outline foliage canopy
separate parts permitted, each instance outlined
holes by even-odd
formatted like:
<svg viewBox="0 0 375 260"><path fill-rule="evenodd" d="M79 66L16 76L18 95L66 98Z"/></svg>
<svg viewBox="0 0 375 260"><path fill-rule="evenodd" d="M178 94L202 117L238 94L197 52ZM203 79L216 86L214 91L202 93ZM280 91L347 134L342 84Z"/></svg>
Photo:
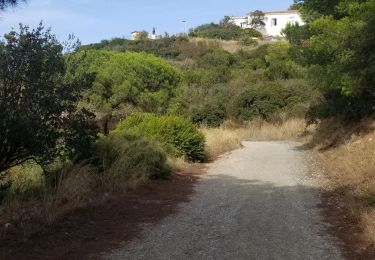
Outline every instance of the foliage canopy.
<svg viewBox="0 0 375 260"><path fill-rule="evenodd" d="M42 166L47 164L56 156L61 153L76 154L84 151L86 146L90 144L93 138L89 122L90 114L77 108L77 103L81 96L81 91L88 85L84 80L74 79L66 76L66 69L62 46L51 33L41 25L32 31L28 27L20 26L20 32L13 31L5 35L5 41L0 43L0 172L31 159L36 161Z"/></svg>
<svg viewBox="0 0 375 260"><path fill-rule="evenodd" d="M299 3L302 12L309 15L308 24L304 26L296 26L287 28L286 35L293 45L296 60L309 67L309 73L315 86L320 89L324 96L324 101L312 109L310 115L311 119L322 117L337 116L344 119L358 119L375 112L375 30L375 0L364 1L342 0L328 1L306 0Z"/></svg>
<svg viewBox="0 0 375 260"><path fill-rule="evenodd" d="M175 94L176 89L179 85L182 79L181 73L161 59L145 53L135 53L129 52L123 53L89 50L91 51L82 51L70 57L69 62L75 64L79 61L78 66L74 68L74 75L80 77L88 73L95 77L93 87L87 91L82 101L82 105L96 114L98 118L102 122L103 132L109 133L109 122L114 118L122 117L135 109L147 112L159 113L164 113L169 105L169 101Z"/></svg>
<svg viewBox="0 0 375 260"><path fill-rule="evenodd" d="M205 157L204 148L205 140L203 134L200 133L195 125L187 118L176 116L157 116L153 114L146 114L134 114L121 121L113 132L114 133L127 133L139 136L142 136L156 142L160 143L167 151L175 156L182 157L192 161L203 161Z"/></svg>

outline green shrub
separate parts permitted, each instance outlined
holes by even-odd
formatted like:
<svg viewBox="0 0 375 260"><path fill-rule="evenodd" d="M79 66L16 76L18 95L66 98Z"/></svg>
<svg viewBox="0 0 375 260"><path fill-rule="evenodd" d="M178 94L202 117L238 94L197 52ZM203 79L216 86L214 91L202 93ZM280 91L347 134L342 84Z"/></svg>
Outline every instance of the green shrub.
<svg viewBox="0 0 375 260"><path fill-rule="evenodd" d="M189 120L183 117L175 116L157 116L153 114L139 113L128 117L120 122L117 127L112 133L127 133L146 138L153 141L160 143L167 152L179 157L184 157L189 160L194 161L200 161L204 160L204 144L205 142L204 137L198 130L194 124Z"/></svg>
<svg viewBox="0 0 375 260"><path fill-rule="evenodd" d="M189 36L193 37L197 37L213 39L227 40L231 40L238 39L242 34L243 33L241 28L237 26L233 25L225 26L219 24L211 23L209 24L205 24L197 27L190 32Z"/></svg>
<svg viewBox="0 0 375 260"><path fill-rule="evenodd" d="M243 37L241 40L241 43L246 46L252 46L256 47L258 45L258 41L255 39L252 38L254 37L245 36L247 37Z"/></svg>
<svg viewBox="0 0 375 260"><path fill-rule="evenodd" d="M289 104L288 100L292 95L284 88L281 85L273 83L267 83L269 84L254 87L243 92L239 94L237 98L233 101L231 112L232 116L244 120L251 120L257 118L261 118L266 120L270 119L272 115L288 105Z"/></svg>
<svg viewBox="0 0 375 260"><path fill-rule="evenodd" d="M195 124L208 126L211 127L217 127L221 125L224 121L226 116L226 112L225 107L221 104L207 104L203 106L195 109L194 109L192 113L192 119Z"/></svg>
<svg viewBox="0 0 375 260"><path fill-rule="evenodd" d="M271 80L285 79L298 78L303 77L303 72L301 68L297 63L293 61L290 53L291 49L289 44L283 41L279 41L269 46L267 56L266 54L265 58L267 62L266 76Z"/></svg>
<svg viewBox="0 0 375 260"><path fill-rule="evenodd" d="M151 40L141 40L135 41L122 38L114 38L110 40L104 40L99 43L81 46L80 50L106 50L123 52L127 51L138 52L144 52L168 59L174 59L181 55L182 49L189 41L187 37L179 37L173 36L171 37L165 37L161 39Z"/></svg>
<svg viewBox="0 0 375 260"><path fill-rule="evenodd" d="M243 29L242 31L242 35L246 37L257 38L263 38L262 33L257 30L253 28L249 28L247 29Z"/></svg>
<svg viewBox="0 0 375 260"><path fill-rule="evenodd" d="M124 180L122 181L137 180L142 180L162 178L169 175L170 171L166 164L167 156L156 144L141 138L123 133L113 133L108 136L100 138L96 145L96 155L94 163L103 175L113 181Z"/></svg>
<svg viewBox="0 0 375 260"><path fill-rule="evenodd" d="M95 75L95 79L92 88L86 91L81 103L85 108L96 115L96 119L101 125L103 132L107 134L109 131L111 120L117 121L121 118L127 115L127 111L133 108L147 112L158 113L164 113L168 107L170 101L175 95L176 88L180 85L182 78L180 71L170 65L164 60L149 54L128 52L123 53L89 50L91 51L82 51L69 56L67 60L70 68L71 74L75 77L81 77L88 73Z"/></svg>
<svg viewBox="0 0 375 260"><path fill-rule="evenodd" d="M212 39L229 40L239 40L243 38L250 37L250 38L254 37L261 38L263 34L254 29L243 29L231 23L221 24L209 23L211 24L205 24L197 27L190 32L190 37L199 37Z"/></svg>
<svg viewBox="0 0 375 260"><path fill-rule="evenodd" d="M13 196L17 196L19 198L27 198L32 196L36 196L40 195L43 190L45 186L45 178L43 170L39 165L31 161L27 161L27 162L9 169L6 179L10 184L9 195Z"/></svg>
<svg viewBox="0 0 375 260"><path fill-rule="evenodd" d="M9 193L9 191L11 184L9 183L1 183L0 186L0 204L5 200Z"/></svg>
<svg viewBox="0 0 375 260"><path fill-rule="evenodd" d="M220 66L228 67L233 63L233 59L231 54L228 52L222 49L218 48L210 48L205 51L198 61L199 67L203 68L222 67Z"/></svg>
<svg viewBox="0 0 375 260"><path fill-rule="evenodd" d="M249 29L243 29L242 32L240 39L243 45L250 46L254 46L254 47L258 45L258 38L260 39L262 38L262 34L258 31L255 29L251 28Z"/></svg>

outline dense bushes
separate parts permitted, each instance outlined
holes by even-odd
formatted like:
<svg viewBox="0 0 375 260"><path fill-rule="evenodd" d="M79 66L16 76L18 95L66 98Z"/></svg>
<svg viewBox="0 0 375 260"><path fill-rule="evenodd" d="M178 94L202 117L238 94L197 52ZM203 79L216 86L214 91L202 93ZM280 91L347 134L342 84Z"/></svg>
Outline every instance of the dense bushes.
<svg viewBox="0 0 375 260"><path fill-rule="evenodd" d="M134 109L147 112L164 113L168 107L170 100L175 94L176 89L180 83L182 77L180 72L161 59L149 54L128 52L122 53L90 50L92 51L82 51L68 57L69 64L73 64L78 63L78 65L71 69L76 77L90 73L95 76L93 87L86 92L84 98L80 101L84 107L96 114L98 120L101 122L102 128L105 133L109 133L109 125L112 119L116 121Z"/></svg>
<svg viewBox="0 0 375 260"><path fill-rule="evenodd" d="M94 146L92 159L73 163L69 161L56 162L47 176L40 167L32 161L12 169L8 175L0 180L0 223L10 223L24 236L28 236L40 231L41 225L44 227L52 224L57 220L77 209L106 202L111 198L122 194L132 188L151 179L158 179L168 177L170 170L166 163L166 154L155 144L138 137L115 134L100 138Z"/></svg>
<svg viewBox="0 0 375 260"><path fill-rule="evenodd" d="M290 80L266 81L261 81L256 83L252 86L244 89L241 91L234 97L230 107L229 115L234 118L245 120L251 120L255 118L261 118L267 120L276 120L281 113L283 117L294 118L304 118L306 113L310 106L315 104L321 97L318 91L316 91L305 79L288 79Z"/></svg>
<svg viewBox="0 0 375 260"><path fill-rule="evenodd" d="M138 136L142 136L148 139L159 143L170 153L176 156L181 156L192 161L201 161L205 159L204 150L204 138L191 121L185 118L177 116L158 116L151 114L133 114L119 123L117 127L112 133L129 133Z"/></svg>
<svg viewBox="0 0 375 260"><path fill-rule="evenodd" d="M243 29L235 25L231 24L221 24L209 23L211 24L206 24L199 26L195 28L190 32L189 36L193 37L197 37L213 39L230 40L236 40L247 39L253 37L261 38L263 34L254 29Z"/></svg>
<svg viewBox="0 0 375 260"><path fill-rule="evenodd" d="M19 32L13 31L6 35L5 40L0 41L0 176L8 169L29 160L36 160L41 166L46 166L57 156L64 154L80 156L90 149L90 144L94 141L96 132L94 127L90 124L91 114L79 108L77 104L81 97L81 92L92 83L82 77L73 78L65 76L67 69L63 54L64 46L57 41L56 37L39 25L35 30L31 30L27 27L21 26Z"/></svg>
<svg viewBox="0 0 375 260"><path fill-rule="evenodd" d="M303 16L310 22L303 26L289 26L285 31L288 38L293 45L295 60L308 67L311 81L314 86L321 91L324 98L309 113L311 120L333 117L349 120L358 119L371 115L375 112L375 58L375 38L374 34L375 22L375 0L358 1L352 0L320 1L306 0L298 3Z"/></svg>
<svg viewBox="0 0 375 260"><path fill-rule="evenodd" d="M287 42L279 41L269 46L268 49L267 54L265 58L267 65L266 72L266 76L271 80L286 79L304 77L303 69L298 65L293 60L290 54L290 46Z"/></svg>
<svg viewBox="0 0 375 260"><path fill-rule="evenodd" d="M195 58L196 64L181 69L185 75L185 83L179 90L177 96L173 100L173 113L178 113L190 117L195 124L213 127L220 125L224 120L229 118L233 119L250 120L257 117L269 120L276 114L281 112L290 116L303 117L309 105L319 98L315 90L308 85L305 76L306 70L293 61L290 46L287 42L281 41L267 45L263 45L251 51L242 50L232 54L218 48L208 48Z"/></svg>
<svg viewBox="0 0 375 260"><path fill-rule="evenodd" d="M111 182L120 180L124 181L133 180L144 180L166 177L170 171L166 164L166 154L157 145L138 137L118 132L101 138L96 145L95 159L94 161L95 165L99 168L99 172L106 178L108 178Z"/></svg>
<svg viewBox="0 0 375 260"><path fill-rule="evenodd" d="M274 84L270 83L270 84L259 86L246 90L240 94L234 101L232 107L232 114L237 118L244 120L251 120L257 118L261 118L266 120L271 118L270 117L278 111L280 111L290 103L290 100L287 100L292 96L289 92L279 84Z"/></svg>
<svg viewBox="0 0 375 260"><path fill-rule="evenodd" d="M226 109L224 105L222 104L218 104L212 103L214 104L205 104L199 107L193 109L191 113L192 119L195 124L202 126L217 127L221 125L225 120L226 116Z"/></svg>
<svg viewBox="0 0 375 260"><path fill-rule="evenodd" d="M101 136L94 145L91 158L83 161L77 162L58 160L44 172L35 162L27 162L19 166L13 168L8 172L7 177L1 180L0 191L0 202L5 199L10 200L14 199L18 200L41 199L47 195L52 196L59 202L60 200L72 202L76 200L81 200L94 195L98 195L104 190L115 191L125 191L129 185L135 185L151 179L165 178L169 175L170 170L166 163L166 154L159 146L142 138L125 134L112 134L108 136Z"/></svg>
<svg viewBox="0 0 375 260"><path fill-rule="evenodd" d="M188 41L188 37L179 37L174 36L170 37L165 37L161 39L151 40L140 40L134 41L126 39L120 38L116 38L109 40L104 40L99 43L82 46L80 49L83 50L89 50L93 49L98 50L103 50L123 52L127 51L138 52L146 52L163 58L170 59L175 59L181 55L183 46L185 46Z"/></svg>

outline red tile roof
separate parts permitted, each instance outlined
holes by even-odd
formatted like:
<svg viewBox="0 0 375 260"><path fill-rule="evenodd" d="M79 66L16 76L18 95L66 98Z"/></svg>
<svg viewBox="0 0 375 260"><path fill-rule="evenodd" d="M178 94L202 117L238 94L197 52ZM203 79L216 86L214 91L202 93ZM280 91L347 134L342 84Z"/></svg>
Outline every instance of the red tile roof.
<svg viewBox="0 0 375 260"><path fill-rule="evenodd" d="M264 14L267 14L265 15L270 14L292 14L299 13L299 11L297 10L287 10L285 11L274 11L264 12ZM251 12L247 15L251 15L253 13Z"/></svg>

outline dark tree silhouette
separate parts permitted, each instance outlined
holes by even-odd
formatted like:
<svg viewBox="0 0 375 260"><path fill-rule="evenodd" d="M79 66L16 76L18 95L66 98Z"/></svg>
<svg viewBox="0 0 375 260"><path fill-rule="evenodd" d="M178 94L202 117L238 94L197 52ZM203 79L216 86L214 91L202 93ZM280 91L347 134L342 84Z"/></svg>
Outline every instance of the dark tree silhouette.
<svg viewBox="0 0 375 260"><path fill-rule="evenodd" d="M262 11L258 10L257 10L251 13L251 26L254 28L260 28L265 26L265 15Z"/></svg>
<svg viewBox="0 0 375 260"><path fill-rule="evenodd" d="M0 10L4 10L9 7L13 7L17 5L21 2L25 2L27 0L0 0Z"/></svg>

